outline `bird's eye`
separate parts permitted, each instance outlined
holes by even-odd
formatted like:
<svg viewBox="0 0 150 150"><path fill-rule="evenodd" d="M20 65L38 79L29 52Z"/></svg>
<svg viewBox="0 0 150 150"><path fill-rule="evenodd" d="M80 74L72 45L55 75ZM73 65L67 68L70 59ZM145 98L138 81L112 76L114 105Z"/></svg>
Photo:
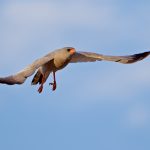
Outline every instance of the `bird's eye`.
<svg viewBox="0 0 150 150"><path fill-rule="evenodd" d="M70 52L70 49L67 49L68 52Z"/></svg>

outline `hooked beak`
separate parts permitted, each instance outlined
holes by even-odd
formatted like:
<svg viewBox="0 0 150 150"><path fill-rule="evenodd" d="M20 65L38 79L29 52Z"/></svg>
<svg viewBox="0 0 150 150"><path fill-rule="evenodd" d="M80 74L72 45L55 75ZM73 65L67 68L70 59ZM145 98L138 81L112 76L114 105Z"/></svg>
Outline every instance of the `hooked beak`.
<svg viewBox="0 0 150 150"><path fill-rule="evenodd" d="M74 48L72 48L69 53L72 55L76 53L74 52L76 52Z"/></svg>

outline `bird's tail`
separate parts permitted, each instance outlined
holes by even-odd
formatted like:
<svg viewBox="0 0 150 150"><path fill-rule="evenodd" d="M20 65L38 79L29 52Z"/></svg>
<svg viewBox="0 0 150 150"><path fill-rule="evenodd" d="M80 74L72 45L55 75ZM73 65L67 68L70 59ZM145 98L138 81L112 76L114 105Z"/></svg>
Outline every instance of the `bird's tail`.
<svg viewBox="0 0 150 150"><path fill-rule="evenodd" d="M41 83L43 75L42 74L39 70L38 70L34 77L33 78L32 82L30 83L33 85L37 85L35 84Z"/></svg>

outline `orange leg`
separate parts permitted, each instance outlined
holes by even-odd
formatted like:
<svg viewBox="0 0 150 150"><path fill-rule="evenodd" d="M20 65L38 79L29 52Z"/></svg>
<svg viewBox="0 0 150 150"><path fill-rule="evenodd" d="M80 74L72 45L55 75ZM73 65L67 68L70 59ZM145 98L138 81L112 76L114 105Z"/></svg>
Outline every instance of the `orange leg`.
<svg viewBox="0 0 150 150"><path fill-rule="evenodd" d="M53 72L53 79L54 79L53 83L49 83L49 85L52 85L52 91L55 91L57 86L56 81L55 72Z"/></svg>
<svg viewBox="0 0 150 150"><path fill-rule="evenodd" d="M46 80L45 79L44 75L43 75L41 84L38 90L38 91L40 94L43 90L43 86Z"/></svg>

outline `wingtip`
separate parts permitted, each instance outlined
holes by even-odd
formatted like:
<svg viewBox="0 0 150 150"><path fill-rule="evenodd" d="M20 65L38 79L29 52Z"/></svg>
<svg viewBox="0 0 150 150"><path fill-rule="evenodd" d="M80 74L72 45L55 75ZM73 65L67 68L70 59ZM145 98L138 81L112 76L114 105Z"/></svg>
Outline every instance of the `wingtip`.
<svg viewBox="0 0 150 150"><path fill-rule="evenodd" d="M150 51L146 51L148 52L144 52L140 54L143 55L144 59L145 58L150 55Z"/></svg>
<svg viewBox="0 0 150 150"><path fill-rule="evenodd" d="M14 84L13 77L11 76L7 76L9 77L0 77L0 83L3 84L13 85Z"/></svg>

